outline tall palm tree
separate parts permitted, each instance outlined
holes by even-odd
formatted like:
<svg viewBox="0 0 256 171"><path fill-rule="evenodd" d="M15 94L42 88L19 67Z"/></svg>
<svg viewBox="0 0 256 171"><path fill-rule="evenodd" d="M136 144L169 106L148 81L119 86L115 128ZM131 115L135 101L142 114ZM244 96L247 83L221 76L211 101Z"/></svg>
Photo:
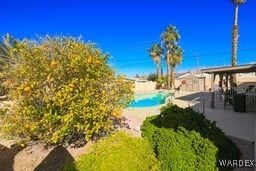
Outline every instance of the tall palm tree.
<svg viewBox="0 0 256 171"><path fill-rule="evenodd" d="M231 2L235 4L234 22L232 33L232 53L231 62L232 66L236 66L237 64L237 57L238 41L238 15L239 5L243 4L247 0L231 0ZM236 84L236 76L234 73L231 78L231 84Z"/></svg>
<svg viewBox="0 0 256 171"><path fill-rule="evenodd" d="M172 48L176 45L180 38L180 36L177 29L176 28L176 27L170 25L170 27L169 25L163 33L162 32L161 38L164 43L167 50L166 56L167 70L167 87L169 90L170 86L170 73L169 75L170 67L170 60L169 62L170 57L168 56L170 56L172 52Z"/></svg>
<svg viewBox="0 0 256 171"><path fill-rule="evenodd" d="M153 59L156 65L157 73L158 80L161 76L161 66L160 68L161 62L161 57L163 53L163 50L161 46L159 45L161 44L155 44L148 50L150 55Z"/></svg>
<svg viewBox="0 0 256 171"><path fill-rule="evenodd" d="M174 45L172 49L172 53L169 56L169 63L170 67L171 71L170 69L171 74L171 78L170 83L171 81L171 87L174 87L174 75L176 66L180 64L183 59L183 51L180 46Z"/></svg>

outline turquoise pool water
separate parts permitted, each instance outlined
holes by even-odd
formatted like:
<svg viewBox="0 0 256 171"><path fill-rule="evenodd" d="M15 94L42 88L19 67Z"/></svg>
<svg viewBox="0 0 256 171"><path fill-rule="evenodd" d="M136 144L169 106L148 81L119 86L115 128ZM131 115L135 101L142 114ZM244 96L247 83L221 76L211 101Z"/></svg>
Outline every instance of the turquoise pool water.
<svg viewBox="0 0 256 171"><path fill-rule="evenodd" d="M153 93L149 94L143 94L135 95L135 99L130 103L129 107L134 108L147 107L151 107L160 105L165 103L166 96L165 96L161 93Z"/></svg>

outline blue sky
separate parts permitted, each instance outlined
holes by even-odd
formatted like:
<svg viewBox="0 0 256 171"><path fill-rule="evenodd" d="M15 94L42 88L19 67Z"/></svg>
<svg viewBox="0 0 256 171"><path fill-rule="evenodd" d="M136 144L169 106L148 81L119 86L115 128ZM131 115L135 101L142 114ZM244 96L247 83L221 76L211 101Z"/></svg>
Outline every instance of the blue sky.
<svg viewBox="0 0 256 171"><path fill-rule="evenodd" d="M64 34L62 35L82 36L84 40L89 40L97 43L104 50L112 55L110 62L119 72L131 76L137 74L147 74L155 71L155 65L148 55L147 51L153 43L159 42L161 34L167 26L171 24L176 26L181 35L180 45L185 50L184 59L181 65L177 68L179 72L193 69L197 67L197 58L200 67L218 66L229 65L231 56L231 32L233 20L234 6L229 0L222 0L208 1L204 0L192 1L179 0L173 1L169 0L147 1L136 2L139 0L116 1L112 0L106 1L95 0L90 2L81 0L67 1L69 0L18 0L1 0L0 20L1 24L0 31L1 35L8 33L21 39L25 37L29 38L33 38L37 35L43 35L47 34L54 35ZM239 16L239 46L238 63L243 64L256 61L256 0L248 0L245 4L240 7Z"/></svg>

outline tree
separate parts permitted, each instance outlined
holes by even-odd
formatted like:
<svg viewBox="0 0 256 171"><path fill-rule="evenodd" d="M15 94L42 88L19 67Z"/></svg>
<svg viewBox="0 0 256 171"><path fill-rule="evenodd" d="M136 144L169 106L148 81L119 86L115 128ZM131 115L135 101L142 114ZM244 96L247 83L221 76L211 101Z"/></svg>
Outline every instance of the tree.
<svg viewBox="0 0 256 171"><path fill-rule="evenodd" d="M108 65L108 56L92 43L86 43L79 39L68 37L45 37L36 41L28 40L18 42L15 54L16 58L13 64L8 67L4 72L5 84L10 91L10 97L13 103L10 109L3 117L4 124L0 125L0 130L6 134L15 136L29 140L41 140L49 144L56 143L68 143L78 137L88 140L114 130L114 127L120 116L123 108L128 105L132 97L132 83L123 78L122 76L116 75L115 71Z"/></svg>
<svg viewBox="0 0 256 171"><path fill-rule="evenodd" d="M162 32L161 38L164 43L167 50L166 55L167 71L167 87L169 90L170 86L170 73L169 75L170 67L170 57L173 52L172 51L174 46L177 45L178 40L179 42L180 36L177 29L176 28L176 27L170 25L170 27L169 25L163 33Z"/></svg>
<svg viewBox="0 0 256 171"><path fill-rule="evenodd" d="M169 56L169 61L171 76L171 87L174 87L174 77L175 67L180 64L183 58L183 51L180 46L174 45L172 49L172 53Z"/></svg>
<svg viewBox="0 0 256 171"><path fill-rule="evenodd" d="M160 68L161 62L161 55L163 54L163 50L161 46L159 45L161 44L155 44L148 50L150 55L153 59L156 65L157 73L157 77L160 78L161 76L161 66Z"/></svg>
<svg viewBox="0 0 256 171"><path fill-rule="evenodd" d="M243 4L247 0L231 0L231 2L235 4L234 22L232 33L232 53L231 62L232 66L236 66L237 64L237 57L238 41L238 15L239 5ZM236 83L236 76L234 73L231 78L231 85L237 84Z"/></svg>

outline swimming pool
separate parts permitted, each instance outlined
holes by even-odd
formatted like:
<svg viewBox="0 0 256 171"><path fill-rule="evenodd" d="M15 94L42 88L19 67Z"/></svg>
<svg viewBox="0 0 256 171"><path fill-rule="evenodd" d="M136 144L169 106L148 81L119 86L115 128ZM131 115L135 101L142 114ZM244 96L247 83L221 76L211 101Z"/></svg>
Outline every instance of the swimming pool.
<svg viewBox="0 0 256 171"><path fill-rule="evenodd" d="M157 93L153 93L141 94L135 95L135 99L132 101L128 107L133 108L148 107L152 107L164 104L165 102L165 100L167 96L160 92L155 92Z"/></svg>

